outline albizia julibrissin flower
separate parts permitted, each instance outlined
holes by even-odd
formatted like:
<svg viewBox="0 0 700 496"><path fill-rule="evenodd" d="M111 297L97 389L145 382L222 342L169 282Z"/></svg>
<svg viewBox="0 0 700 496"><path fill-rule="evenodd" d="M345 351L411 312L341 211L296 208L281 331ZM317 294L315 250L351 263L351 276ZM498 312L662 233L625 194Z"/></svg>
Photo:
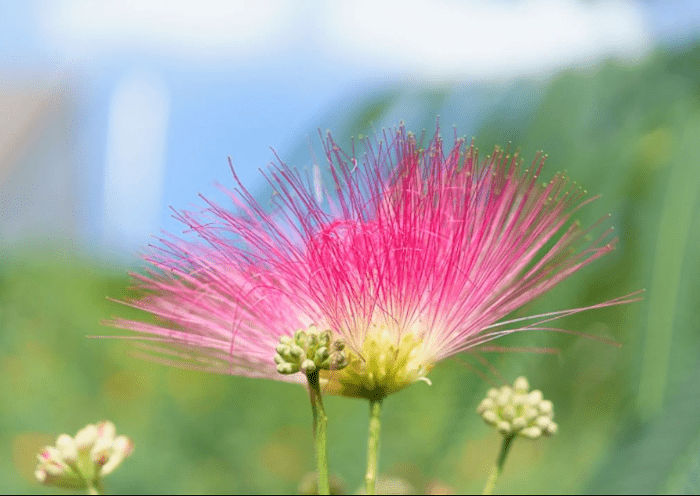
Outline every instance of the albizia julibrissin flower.
<svg viewBox="0 0 700 496"><path fill-rule="evenodd" d="M117 319L112 325L147 334L149 357L202 370L304 383L302 374L280 375L273 359L279 338L313 326L346 341L350 364L343 369L321 372L325 392L378 400L426 377L433 367L443 359L479 346L504 334L523 330L550 329L548 322L580 311L636 301L635 294L595 305L499 323L503 317L557 285L567 277L614 248L610 228L591 241L590 230L570 221L573 214L593 199L584 200L586 193L559 172L547 183L539 176L545 160L539 155L528 169L523 167L520 158L498 149L480 164L475 148L457 137L451 149L446 149L438 133L423 147L420 140L402 127L378 140L366 140L364 153L356 158L341 151L329 134L325 140L326 164L333 181L330 190L321 185L318 164L311 177L280 162L267 173L276 209L269 213L237 180L238 189L226 192L234 205L231 210L209 201L201 212L179 212L178 217L196 235L194 241L167 237L148 259L151 265L146 274L133 275L145 295L129 304L156 315L157 324Z"/></svg>

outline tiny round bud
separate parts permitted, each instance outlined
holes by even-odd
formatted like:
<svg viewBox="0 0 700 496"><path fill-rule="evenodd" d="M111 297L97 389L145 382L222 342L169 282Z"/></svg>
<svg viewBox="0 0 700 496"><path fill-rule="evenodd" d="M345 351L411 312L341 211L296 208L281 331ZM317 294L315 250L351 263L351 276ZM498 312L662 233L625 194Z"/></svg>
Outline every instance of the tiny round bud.
<svg viewBox="0 0 700 496"><path fill-rule="evenodd" d="M304 346L306 343L306 333L302 330L297 330L294 335L294 342L299 346ZM311 329L311 328L315 329L315 326L310 326L309 329Z"/></svg>
<svg viewBox="0 0 700 496"><path fill-rule="evenodd" d="M100 475L106 475L112 472L115 468L121 464L121 462L133 452L133 442L125 436L118 436L111 447L111 451L107 461L103 465L100 471Z"/></svg>
<svg viewBox="0 0 700 496"><path fill-rule="evenodd" d="M498 396L499 392L498 389L494 388L490 388L487 392L487 397L492 399L495 400Z"/></svg>
<svg viewBox="0 0 700 496"><path fill-rule="evenodd" d="M290 374L295 373L298 371L292 364L288 363L282 363L277 365L277 371L282 374Z"/></svg>
<svg viewBox="0 0 700 496"><path fill-rule="evenodd" d="M533 406L537 406L543 400L543 396L541 391L537 390L534 390L528 394L527 401L528 404Z"/></svg>
<svg viewBox="0 0 700 496"><path fill-rule="evenodd" d="M526 378L521 376L516 379L514 383L514 387L515 391L521 394L526 394L528 391L530 386Z"/></svg>
<svg viewBox="0 0 700 496"><path fill-rule="evenodd" d="M498 406L503 407L509 403L511 398L511 392L510 388L504 387L499 392L497 396L495 401Z"/></svg>
<svg viewBox="0 0 700 496"><path fill-rule="evenodd" d="M553 435L557 433L558 429L558 424L557 424L554 422L550 422L548 426L547 425L546 433L549 435Z"/></svg>
<svg viewBox="0 0 700 496"><path fill-rule="evenodd" d="M314 361L318 364L320 364L325 361L331 356L327 347L319 347L314 355Z"/></svg>
<svg viewBox="0 0 700 496"><path fill-rule="evenodd" d="M313 373L316 369L316 365L313 360L306 359L301 365L301 371L305 374L309 375L307 374Z"/></svg>
<svg viewBox="0 0 700 496"><path fill-rule="evenodd" d="M484 411L492 409L494 407L494 403L492 399L490 398L485 398L485 399L481 401L477 408L477 413L482 414Z"/></svg>
<svg viewBox="0 0 700 496"><path fill-rule="evenodd" d="M487 410L481 414L482 418L489 424L494 425L496 425L499 420L498 416L495 412L491 410Z"/></svg>
<svg viewBox="0 0 700 496"><path fill-rule="evenodd" d="M512 432L512 427L510 423L505 421L501 421L496 424L497 429L502 433L504 434L508 434Z"/></svg>
<svg viewBox="0 0 700 496"><path fill-rule="evenodd" d="M511 404L512 404L517 407L522 407L526 402L526 395L522 394L515 392L517 393L514 393L511 399Z"/></svg>
<svg viewBox="0 0 700 496"><path fill-rule="evenodd" d="M513 419L517 414L515 407L511 404L507 404L502 408L501 413L502 418L509 421Z"/></svg>
<svg viewBox="0 0 700 496"><path fill-rule="evenodd" d="M523 412L523 416L527 421L528 423L532 421L538 417L539 413L537 409L531 406L527 406L529 407L525 407Z"/></svg>
<svg viewBox="0 0 700 496"><path fill-rule="evenodd" d="M347 356L343 353L334 353L331 357L329 364L329 370L340 370L346 367L348 364Z"/></svg>
<svg viewBox="0 0 700 496"><path fill-rule="evenodd" d="M98 436L97 426L90 424L78 432L75 437L75 441L78 451L86 451L92 447Z"/></svg>
<svg viewBox="0 0 700 496"><path fill-rule="evenodd" d="M526 427L528 423L528 421L523 417L517 417L513 419L512 424L513 428L516 430L520 430Z"/></svg>
<svg viewBox="0 0 700 496"><path fill-rule="evenodd" d="M548 426L552 423L551 419L547 416L539 416L535 421L535 425L544 431L548 428Z"/></svg>
<svg viewBox="0 0 700 496"><path fill-rule="evenodd" d="M47 479L47 475L46 471L42 468L37 468L34 473L34 474L36 478L40 483L44 483Z"/></svg>
<svg viewBox="0 0 700 496"><path fill-rule="evenodd" d="M528 427L520 431L520 434L527 438L534 439L541 437L542 433L541 429L539 427L533 426L532 427Z"/></svg>
<svg viewBox="0 0 700 496"><path fill-rule="evenodd" d="M78 451L77 446L75 442L72 437L66 434L61 434L57 439L56 443L56 447L64 461L68 463L76 463L78 456Z"/></svg>
<svg viewBox="0 0 700 496"><path fill-rule="evenodd" d="M552 416L553 412L553 404L551 401L547 400L543 400L538 404L538 408L541 414Z"/></svg>

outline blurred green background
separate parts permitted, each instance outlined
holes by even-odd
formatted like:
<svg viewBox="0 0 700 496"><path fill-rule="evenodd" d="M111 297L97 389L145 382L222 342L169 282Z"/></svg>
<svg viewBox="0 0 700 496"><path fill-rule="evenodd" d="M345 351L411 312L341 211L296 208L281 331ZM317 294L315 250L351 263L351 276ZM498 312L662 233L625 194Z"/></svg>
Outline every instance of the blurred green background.
<svg viewBox="0 0 700 496"><path fill-rule="evenodd" d="M490 354L488 359L509 383L522 374L554 402L559 435L545 441L516 441L496 490L502 493L698 493L700 485L700 201L700 44L672 52L661 50L636 67L607 62L591 70L570 70L543 87L542 94L514 110L506 91L476 132L476 144L487 154L495 144L518 146L528 161L538 149L549 153L545 176L564 169L588 191L603 197L579 212L581 221L588 225L609 212L620 240L617 250L570 278L549 294L519 310L516 316L587 305L647 288L644 302L578 314L561 322L561 327L618 340L620 348L584 338L537 331L501 339L500 345L557 347L560 354ZM136 441L135 453L106 482L109 493L232 493L295 492L301 476L314 469L309 401L303 388L266 381L212 375L169 368L130 357L128 341L85 338L116 332L99 324L111 316L136 316L135 312L105 298L124 299L130 295L127 271L116 263L98 262L65 248L28 246L1 254L0 273L0 493L57 493L34 482L35 453L62 432L73 435L86 424L108 419ZM500 446L500 436L483 424L474 410L490 385L463 364L451 359L431 373L432 386L420 383L385 400L380 473L405 478L420 492L446 487L458 492L480 492ZM470 116L455 103L460 91L453 88L422 90L398 87L357 97L338 123L330 113L319 126L331 128L338 139L369 133L396 101L407 96L421 103L421 112L406 126L433 132L436 113L449 114L441 122L446 136ZM368 406L365 402L329 397L328 402L331 467L353 493L360 486L365 463ZM527 82L513 85L512 92L527 91ZM308 144L300 138L298 153L308 153ZM463 359L478 369L479 363L467 357Z"/></svg>

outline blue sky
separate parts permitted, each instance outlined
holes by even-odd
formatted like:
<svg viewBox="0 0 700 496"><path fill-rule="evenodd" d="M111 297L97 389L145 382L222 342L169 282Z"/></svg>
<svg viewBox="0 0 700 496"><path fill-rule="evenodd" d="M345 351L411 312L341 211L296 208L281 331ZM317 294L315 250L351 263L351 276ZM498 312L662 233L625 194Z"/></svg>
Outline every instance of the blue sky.
<svg viewBox="0 0 700 496"><path fill-rule="evenodd" d="M576 2L572 0L472 1L439 0L430 4L410 0L378 2L360 1L316 2L310 1L194 2L150 0L89 2L81 0L0 3L0 64L6 72L39 69L47 74L67 74L77 83L79 110L75 141L81 158L81 196L87 211L84 239L120 253L133 253L162 228L175 233L182 229L170 217L168 206L184 207L197 202L197 192L215 196L214 181L231 184L227 161L229 155L246 184L254 190L260 180L257 169L272 161L271 146L285 158L334 107L345 108L353 95L383 87L442 86L467 82L498 86L519 77L545 81L563 67L589 67L602 57L615 57L633 64L641 60L657 42L678 43L697 37L700 20L699 2Z"/></svg>

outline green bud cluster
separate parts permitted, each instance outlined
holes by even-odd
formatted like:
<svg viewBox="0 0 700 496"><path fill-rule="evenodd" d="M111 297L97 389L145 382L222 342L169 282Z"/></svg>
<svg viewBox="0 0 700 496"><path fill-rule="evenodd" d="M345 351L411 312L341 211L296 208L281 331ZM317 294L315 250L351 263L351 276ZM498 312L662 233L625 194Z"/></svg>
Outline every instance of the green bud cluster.
<svg viewBox="0 0 700 496"><path fill-rule="evenodd" d="M345 350L345 344L341 339L332 340L330 330L320 331L312 324L306 331L302 330L296 331L293 337L282 336L279 343L276 347L276 353L274 357L278 372L282 374L292 374L300 371L307 375L319 370L338 370L347 366L348 362L347 352Z"/></svg>
<svg viewBox="0 0 700 496"><path fill-rule="evenodd" d="M558 428L557 424L553 421L553 405L551 401L543 399L542 391L537 390L529 391L528 381L523 377L518 377L512 387L506 385L499 388L491 388L487 393L487 397L479 404L477 411L488 424L494 426L505 435L516 434L531 439L536 439L540 437L555 434Z"/></svg>

